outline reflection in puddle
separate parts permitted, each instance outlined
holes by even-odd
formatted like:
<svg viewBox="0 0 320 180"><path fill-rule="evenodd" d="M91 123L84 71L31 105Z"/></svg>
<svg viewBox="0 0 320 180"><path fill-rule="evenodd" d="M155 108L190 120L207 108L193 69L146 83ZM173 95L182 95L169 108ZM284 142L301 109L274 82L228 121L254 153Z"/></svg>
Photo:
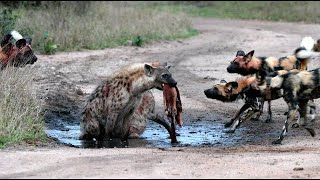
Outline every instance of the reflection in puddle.
<svg viewBox="0 0 320 180"><path fill-rule="evenodd" d="M230 135L222 132L223 128L223 124L210 122L206 121L197 121L176 129L178 143L172 145L169 135L165 129L161 126L153 122L149 122L149 123L145 131L140 138L136 139L130 139L127 141L123 142L118 139L112 139L104 141L96 142L98 141L88 141L78 140L80 133L80 128L79 124L73 125L65 125L62 129L47 129L46 131L49 137L56 139L59 142L66 145L74 147L83 148L115 148L138 147L156 147L160 148L179 147L188 147L192 146L192 147L221 145L225 146L229 144L230 145L234 145L240 140L232 134L233 138L230 138Z"/></svg>

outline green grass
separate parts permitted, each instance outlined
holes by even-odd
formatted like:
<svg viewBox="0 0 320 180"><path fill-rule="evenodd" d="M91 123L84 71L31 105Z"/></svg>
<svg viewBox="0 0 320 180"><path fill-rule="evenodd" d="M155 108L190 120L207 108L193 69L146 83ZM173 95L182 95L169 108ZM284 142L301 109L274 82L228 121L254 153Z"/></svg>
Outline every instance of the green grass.
<svg viewBox="0 0 320 180"><path fill-rule="evenodd" d="M196 30L192 28L191 20L185 13L171 13L164 11L160 12L146 6L147 2L114 2L104 1L100 2L94 1L92 2L87 2L87 6L80 11L81 4L74 2L61 2L60 6L53 5L53 2L43 2L50 4L45 8L37 8L32 10L25 8L19 8L13 11L14 15L18 14L18 17L14 25L15 29L25 35L33 37L33 48L38 52L46 54L51 54L58 51L71 51L87 49L97 49L110 48L125 45L137 45L129 42L135 42L137 37L141 37L139 45L141 46L147 43L162 40L182 38L186 38L197 34Z"/></svg>
<svg viewBox="0 0 320 180"><path fill-rule="evenodd" d="M191 16L196 17L209 17L222 18L259 20L280 21L295 22L318 23L320 22L320 2L314 1L216 1L206 2L207 3L202 2L184 3L174 3L170 4L166 3L162 3L152 6L158 10L169 10L174 13L175 12L184 12Z"/></svg>
<svg viewBox="0 0 320 180"><path fill-rule="evenodd" d="M42 102L36 98L36 96L32 89L32 79L34 72L30 71L32 69L25 67L27 68L8 68L0 72L0 99L1 97L0 106L0 149L9 145L19 143L25 141L33 142L38 141L43 141L47 138L44 130L44 123L43 116L40 114L42 106Z"/></svg>

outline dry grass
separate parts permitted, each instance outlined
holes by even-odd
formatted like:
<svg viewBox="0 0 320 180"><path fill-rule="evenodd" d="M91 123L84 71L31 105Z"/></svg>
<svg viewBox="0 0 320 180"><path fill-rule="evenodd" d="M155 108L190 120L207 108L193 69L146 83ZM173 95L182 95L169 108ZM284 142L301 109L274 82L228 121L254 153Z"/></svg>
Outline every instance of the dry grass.
<svg viewBox="0 0 320 180"><path fill-rule="evenodd" d="M4 70L0 71L0 84L1 82L0 91L0 147L3 147L9 144L16 143L20 142L24 140L37 140L41 139L45 137L44 126L44 122L42 117L40 114L42 105L41 101L37 99L35 94L32 91L32 80L35 73L28 67L23 68L8 68Z"/></svg>
<svg viewBox="0 0 320 180"><path fill-rule="evenodd" d="M182 13L173 15L172 13L155 11L145 7L144 3L140 2L127 2L123 1L119 2L100 1L87 2L81 5L77 2L62 2L60 7L54 6L48 6L48 10L43 8L36 10L24 10L19 13L21 15L16 24L16 29L32 34L34 41L33 47L40 49L45 41L43 33L47 32L54 42L56 42L61 50L78 50L82 48L91 49L95 49L125 45L138 36L141 36L145 42L153 40L169 39L183 34L188 35L186 32L192 29L191 21ZM54 2L48 2L49 4Z"/></svg>

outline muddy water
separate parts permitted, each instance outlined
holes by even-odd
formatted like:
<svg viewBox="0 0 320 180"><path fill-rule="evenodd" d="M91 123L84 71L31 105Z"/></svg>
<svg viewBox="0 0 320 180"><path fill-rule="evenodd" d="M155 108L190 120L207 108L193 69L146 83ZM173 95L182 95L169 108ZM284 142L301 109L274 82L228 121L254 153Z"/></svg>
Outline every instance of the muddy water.
<svg viewBox="0 0 320 180"><path fill-rule="evenodd" d="M160 148L179 147L190 147L213 146L227 147L230 146L237 146L242 144L245 142L250 142L253 136L245 136L247 138L239 137L235 134L223 133L224 125L221 123L209 121L197 121L186 124L182 127L177 127L176 131L178 143L174 144L171 143L169 136L166 130L161 126L155 123L150 121L144 133L137 139L130 139L126 142L122 142L118 139L111 139L107 141L100 142L92 141L88 141L78 140L80 133L80 128L79 124L75 123L72 124L61 121L59 127L48 128L46 131L48 136L52 138L65 145L80 148L116 148L139 147L156 147ZM245 127L241 127L236 131L241 133L241 131L245 130Z"/></svg>

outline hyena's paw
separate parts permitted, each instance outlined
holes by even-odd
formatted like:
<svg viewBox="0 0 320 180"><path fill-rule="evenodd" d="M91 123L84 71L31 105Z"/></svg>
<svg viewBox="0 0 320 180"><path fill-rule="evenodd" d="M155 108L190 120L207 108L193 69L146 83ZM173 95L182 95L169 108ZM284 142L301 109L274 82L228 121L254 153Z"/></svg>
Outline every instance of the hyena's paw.
<svg viewBox="0 0 320 180"><path fill-rule="evenodd" d="M131 139L138 139L140 137L139 134L135 133L131 133L128 138Z"/></svg>

